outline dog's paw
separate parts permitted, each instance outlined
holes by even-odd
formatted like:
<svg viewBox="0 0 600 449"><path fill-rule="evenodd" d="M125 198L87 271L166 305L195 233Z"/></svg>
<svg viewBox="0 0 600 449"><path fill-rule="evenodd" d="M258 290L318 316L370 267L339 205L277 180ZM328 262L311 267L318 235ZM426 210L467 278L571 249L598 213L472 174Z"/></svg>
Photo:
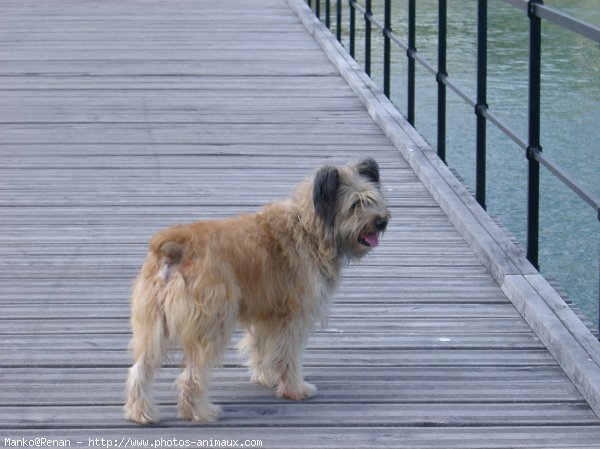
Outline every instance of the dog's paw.
<svg viewBox="0 0 600 449"><path fill-rule="evenodd" d="M140 407L136 406L130 406L129 404L124 407L125 418L129 420L138 424L145 425L159 422L159 416L157 411L153 407L149 406L145 408Z"/></svg>
<svg viewBox="0 0 600 449"><path fill-rule="evenodd" d="M221 407L212 403L207 401L202 403L202 404L192 408L180 408L180 416L184 419L194 422L201 423L210 423L216 421L219 417L221 413Z"/></svg>
<svg viewBox="0 0 600 449"><path fill-rule="evenodd" d="M277 390L277 397L292 400L302 400L310 398L316 395L318 389L313 385L307 382L303 382L298 386L292 387L280 385Z"/></svg>

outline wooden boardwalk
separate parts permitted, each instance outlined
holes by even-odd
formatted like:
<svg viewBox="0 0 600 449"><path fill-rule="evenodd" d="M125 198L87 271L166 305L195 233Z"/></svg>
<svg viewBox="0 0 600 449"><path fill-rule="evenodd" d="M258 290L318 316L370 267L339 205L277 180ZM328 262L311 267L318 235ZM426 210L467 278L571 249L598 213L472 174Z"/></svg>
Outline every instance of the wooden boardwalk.
<svg viewBox="0 0 600 449"><path fill-rule="evenodd" d="M69 439L72 447L99 447L104 443L127 448L143 440L188 440L195 448L197 440L261 440L264 447L544 448L600 448L600 420L578 391L378 125L284 0L170 1L0 0L0 447L21 438ZM130 284L144 257L147 239L157 230L174 223L251 211L273 198L287 196L296 182L322 163L352 161L363 154L377 158L394 219L380 247L360 265L350 267L334 302L328 327L311 338L305 360L307 377L319 387L318 397L299 403L276 399L271 390L251 384L233 348L215 374L212 396L225 409L222 419L213 425L193 425L177 418L172 384L177 372L177 357L163 371L155 389L163 420L158 426L140 427L123 420L123 387L130 358L127 352Z"/></svg>

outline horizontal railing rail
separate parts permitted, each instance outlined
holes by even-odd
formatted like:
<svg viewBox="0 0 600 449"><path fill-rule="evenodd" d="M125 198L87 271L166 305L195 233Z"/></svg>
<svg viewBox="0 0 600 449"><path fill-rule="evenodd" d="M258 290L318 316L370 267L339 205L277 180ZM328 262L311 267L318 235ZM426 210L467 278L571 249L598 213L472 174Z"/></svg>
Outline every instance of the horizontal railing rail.
<svg viewBox="0 0 600 449"><path fill-rule="evenodd" d="M372 0L364 0L364 5L357 0L348 0L349 9L349 54L355 58L356 36L356 12L360 13L364 20L364 71L371 76L372 31L373 27L381 32L383 37L383 92L389 99L391 91L391 43L404 50L408 61L407 80L407 108L406 119L411 125L415 126L415 92L416 88L415 63L418 63L435 77L438 87L437 126L437 151L440 158L446 163L446 88L452 91L473 108L476 118L476 154L475 199L486 210L486 168L487 122L491 123L523 150L528 162L527 249L527 258L538 270L540 187L540 165L544 167L595 211L600 222L600 200L563 168L543 155L540 135L541 47L541 29L542 19L546 20L600 44L600 28L580 20L554 8L544 5L542 0L504 0L505 2L525 12L529 20L529 63L528 134L527 138L522 137L493 112L487 103L487 0L478 0L477 25L477 81L476 98L472 98L467 92L451 79L446 69L447 0L438 0L438 55L437 66L419 54L416 47L416 0L405 0L408 5L408 33L405 41L392 30L391 0L384 0L383 21L373 15ZM342 0L336 0L336 38L342 43ZM322 0L307 0L309 6L315 5L315 14L320 18ZM326 25L331 29L331 0L326 0Z"/></svg>

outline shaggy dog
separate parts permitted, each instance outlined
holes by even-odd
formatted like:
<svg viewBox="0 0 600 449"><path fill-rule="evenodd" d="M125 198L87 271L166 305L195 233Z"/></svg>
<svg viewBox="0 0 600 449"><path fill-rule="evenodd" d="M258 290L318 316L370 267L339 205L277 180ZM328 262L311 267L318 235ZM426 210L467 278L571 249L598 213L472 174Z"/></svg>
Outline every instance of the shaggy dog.
<svg viewBox="0 0 600 449"><path fill-rule="evenodd" d="M169 348L176 343L183 351L184 369L177 380L179 413L185 420L209 422L218 419L219 408L207 400L206 393L211 371L227 346L236 325L243 327L246 332L239 349L246 354L253 381L276 389L277 397L299 400L314 396L317 388L304 381L301 362L304 345L315 324L326 320L329 300L338 284L342 268L351 260L359 259L379 244L380 234L386 229L390 216L382 195L378 165L372 158L366 158L358 163L340 167L324 166L299 185L291 198L266 205L260 212L217 221L206 221L174 226L158 233L151 239L148 254L133 288L131 305L133 336L129 345L135 362L129 371L125 412L128 419L141 424L158 421L151 393L152 381Z"/></svg>

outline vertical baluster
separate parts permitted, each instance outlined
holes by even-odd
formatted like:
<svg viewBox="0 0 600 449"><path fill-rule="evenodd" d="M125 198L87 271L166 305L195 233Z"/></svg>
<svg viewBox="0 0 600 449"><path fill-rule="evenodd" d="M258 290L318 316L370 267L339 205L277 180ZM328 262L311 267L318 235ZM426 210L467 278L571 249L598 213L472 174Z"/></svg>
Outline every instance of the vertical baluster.
<svg viewBox="0 0 600 449"><path fill-rule="evenodd" d="M355 58L355 45L356 23L356 11L354 5L353 0L349 0L350 12L350 22L349 26L350 30L349 35L349 51L352 58Z"/></svg>
<svg viewBox="0 0 600 449"><path fill-rule="evenodd" d="M540 143L540 94L541 84L540 80L541 74L541 19L535 15L535 5L544 3L540 0L530 0L528 4L528 14L530 22L529 71L529 108L528 131L528 147L527 151L528 165L528 226L527 249L527 259L539 270L538 255L539 229L539 216L540 170L539 163L536 159L536 154L542 150Z"/></svg>
<svg viewBox="0 0 600 449"><path fill-rule="evenodd" d="M384 27L383 34L384 38L383 67L384 71L383 76L383 86L384 94L390 99L390 89L391 47L390 32L391 34L391 0L385 0L384 5Z"/></svg>
<svg viewBox="0 0 600 449"><path fill-rule="evenodd" d="M446 65L447 29L447 0L439 0L438 5L438 71L437 75L438 91L438 105L437 136L437 152L440 159L446 164L446 86L444 82L448 75Z"/></svg>
<svg viewBox="0 0 600 449"><path fill-rule="evenodd" d="M365 71L370 77L371 73L371 28L372 6L372 0L366 0L365 25Z"/></svg>
<svg viewBox="0 0 600 449"><path fill-rule="evenodd" d="M337 40L341 43L342 37L342 0L336 0L336 36Z"/></svg>
<svg viewBox="0 0 600 449"><path fill-rule="evenodd" d="M407 111L407 119L410 124L414 126L415 124L415 61L414 57L416 50L416 0L409 0L409 6L408 23L409 27L408 38L408 48L407 52L408 62L408 84L407 91L408 102Z"/></svg>
<svg viewBox="0 0 600 449"><path fill-rule="evenodd" d="M477 50L477 103L475 107L476 121L476 201L486 210L486 121L485 114L488 108L486 96L487 96L487 0L478 0Z"/></svg>

